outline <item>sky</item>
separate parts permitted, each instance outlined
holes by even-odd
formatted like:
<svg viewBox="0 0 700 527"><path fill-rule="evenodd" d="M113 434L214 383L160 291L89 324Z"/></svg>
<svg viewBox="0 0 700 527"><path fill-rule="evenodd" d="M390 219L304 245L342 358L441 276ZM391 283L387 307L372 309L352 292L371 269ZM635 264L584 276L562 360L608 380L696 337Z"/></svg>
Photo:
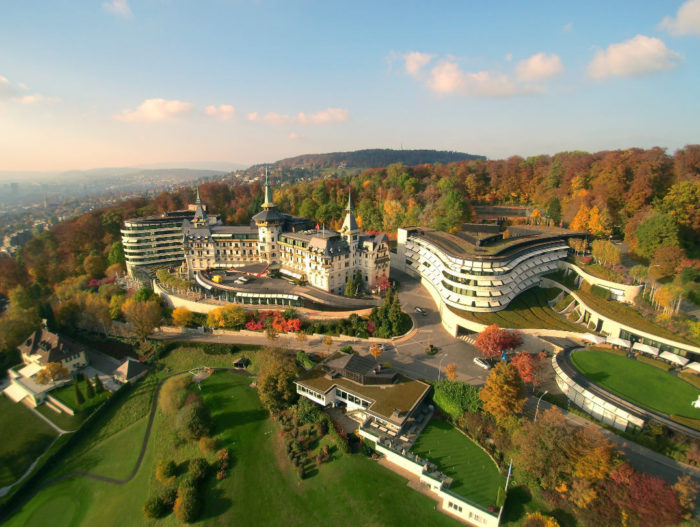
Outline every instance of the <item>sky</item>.
<svg viewBox="0 0 700 527"><path fill-rule="evenodd" d="M661 146L670 151L700 141L700 0L606 1L577 2L547 1L331 1L37 0L26 2L0 1L0 170L64 170L102 167L271 162L291 155L372 148L430 148L468 152L494 158L551 154L561 151Z"/></svg>

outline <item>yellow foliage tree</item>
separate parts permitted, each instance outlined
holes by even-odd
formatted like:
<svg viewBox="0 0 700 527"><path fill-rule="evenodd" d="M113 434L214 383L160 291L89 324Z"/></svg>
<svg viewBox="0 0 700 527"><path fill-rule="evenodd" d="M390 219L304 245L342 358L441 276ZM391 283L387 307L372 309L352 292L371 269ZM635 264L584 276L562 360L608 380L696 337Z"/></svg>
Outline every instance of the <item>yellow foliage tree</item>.
<svg viewBox="0 0 700 527"><path fill-rule="evenodd" d="M484 385L480 392L480 397L484 404L484 410L494 416L497 422L503 422L507 417L521 411L525 403L526 399L522 396L523 392L523 383L516 368L513 364L505 362L499 362L490 372Z"/></svg>
<svg viewBox="0 0 700 527"><path fill-rule="evenodd" d="M577 213L569 225L569 229L583 231L587 230L590 216L590 208L584 204L582 204L579 209Z"/></svg>
<svg viewBox="0 0 700 527"><path fill-rule="evenodd" d="M194 313L186 308L176 308L172 313L172 318L174 326L182 327L186 326L192 323L194 319Z"/></svg>
<svg viewBox="0 0 700 527"><path fill-rule="evenodd" d="M67 369L62 364L54 362L49 362L44 368L37 373L36 379L39 384L46 384L50 381L56 381L68 377L69 373Z"/></svg>
<svg viewBox="0 0 700 527"><path fill-rule="evenodd" d="M383 352L383 350L378 343L373 343L370 347L370 353L377 361Z"/></svg>
<svg viewBox="0 0 700 527"><path fill-rule="evenodd" d="M134 334L139 338L145 340L160 323L162 313L161 308L157 300L139 301L130 298L122 306L122 311L127 322L131 327Z"/></svg>
<svg viewBox="0 0 700 527"><path fill-rule="evenodd" d="M451 381L455 381L457 374L457 367L458 367L456 363L451 363L446 366L445 370L445 374L447 378Z"/></svg>
<svg viewBox="0 0 700 527"><path fill-rule="evenodd" d="M559 527L559 524L555 518L547 516L538 511L532 513L528 513L525 518L521 524L521 527Z"/></svg>
<svg viewBox="0 0 700 527"><path fill-rule="evenodd" d="M597 236L608 236L612 234L611 223L607 210L600 211L600 210L597 206L593 206L589 213L587 228L588 231Z"/></svg>

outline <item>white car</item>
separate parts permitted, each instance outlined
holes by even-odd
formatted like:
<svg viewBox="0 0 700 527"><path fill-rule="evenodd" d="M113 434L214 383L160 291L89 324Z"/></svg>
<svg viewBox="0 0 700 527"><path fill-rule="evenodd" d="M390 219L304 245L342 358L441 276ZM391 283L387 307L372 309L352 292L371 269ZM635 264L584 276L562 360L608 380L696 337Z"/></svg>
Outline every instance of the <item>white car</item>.
<svg viewBox="0 0 700 527"><path fill-rule="evenodd" d="M474 363L480 367L486 370L490 370L491 366L484 360L476 356L473 360Z"/></svg>

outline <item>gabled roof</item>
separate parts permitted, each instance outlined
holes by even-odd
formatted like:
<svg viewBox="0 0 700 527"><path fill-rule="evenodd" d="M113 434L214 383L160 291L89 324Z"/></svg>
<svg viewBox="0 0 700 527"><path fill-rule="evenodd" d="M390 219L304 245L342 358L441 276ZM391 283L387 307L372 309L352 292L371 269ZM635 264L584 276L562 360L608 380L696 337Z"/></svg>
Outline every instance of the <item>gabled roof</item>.
<svg viewBox="0 0 700 527"><path fill-rule="evenodd" d="M285 215L281 214L274 208L268 208L258 213L252 217L252 220L256 222L260 222L281 221L285 220Z"/></svg>
<svg viewBox="0 0 700 527"><path fill-rule="evenodd" d="M124 379L124 380L128 381L134 378L144 372L148 369L145 365L135 360L131 359L127 359L114 371L114 375Z"/></svg>
<svg viewBox="0 0 700 527"><path fill-rule="evenodd" d="M40 363L45 364L52 362L60 363L69 357L81 352L84 348L75 342L65 337L60 336L49 331L45 328L41 328L33 333L18 346L19 351L23 354L30 355L36 354L40 356Z"/></svg>

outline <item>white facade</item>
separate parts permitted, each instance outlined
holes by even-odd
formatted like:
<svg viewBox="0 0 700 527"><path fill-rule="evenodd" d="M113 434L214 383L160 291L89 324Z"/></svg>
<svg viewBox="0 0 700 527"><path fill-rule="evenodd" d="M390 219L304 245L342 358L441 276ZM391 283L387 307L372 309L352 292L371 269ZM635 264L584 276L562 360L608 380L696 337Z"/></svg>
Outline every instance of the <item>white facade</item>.
<svg viewBox="0 0 700 527"><path fill-rule="evenodd" d="M568 247L563 236L559 239L533 237L530 243L517 243L518 247L508 248L491 255L478 255L479 249L475 249L472 255L445 250L431 237L434 229L398 229L398 244L396 261L399 266L403 265L403 270L418 276L431 284L445 304L460 310L476 312L493 312L505 309L516 296L531 287L538 285L543 275L557 269L557 262L568 255ZM442 232L441 237L450 237Z"/></svg>

